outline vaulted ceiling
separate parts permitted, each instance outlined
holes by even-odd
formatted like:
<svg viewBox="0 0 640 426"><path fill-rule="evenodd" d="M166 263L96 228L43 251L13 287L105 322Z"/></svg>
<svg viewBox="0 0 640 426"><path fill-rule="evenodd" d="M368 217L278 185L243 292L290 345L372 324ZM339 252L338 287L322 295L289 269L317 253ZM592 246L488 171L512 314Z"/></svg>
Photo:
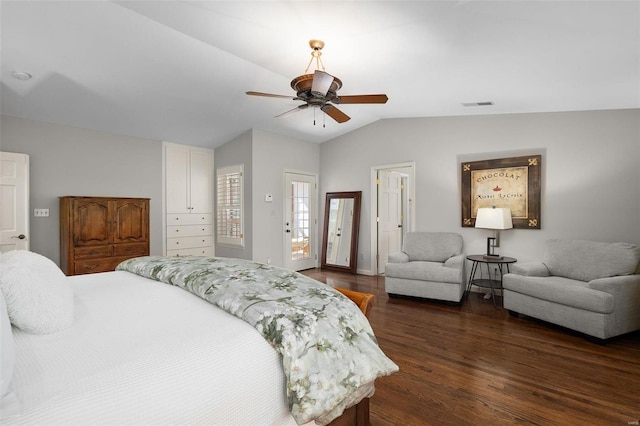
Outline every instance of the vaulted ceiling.
<svg viewBox="0 0 640 426"><path fill-rule="evenodd" d="M1 1L1 113L5 114L140 137L213 147L218 146L253 127L313 142L323 142L383 118L417 117L632 108L640 108L640 1L270 1ZM294 96L290 81L305 71L310 58L309 39L321 39L326 43L322 57L327 72L342 79L341 94L387 93L389 101L382 105L343 105L339 108L352 119L340 125L313 107L279 120L272 117L300 105L300 101L246 96L245 92L250 90ZM28 81L13 77L15 71L33 75ZM463 106L479 102L493 102L489 106Z"/></svg>

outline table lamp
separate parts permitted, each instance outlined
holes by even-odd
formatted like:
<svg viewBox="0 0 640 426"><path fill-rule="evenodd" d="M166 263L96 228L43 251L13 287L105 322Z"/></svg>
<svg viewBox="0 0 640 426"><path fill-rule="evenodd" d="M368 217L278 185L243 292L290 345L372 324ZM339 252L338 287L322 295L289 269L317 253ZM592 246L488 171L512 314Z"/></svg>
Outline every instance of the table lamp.
<svg viewBox="0 0 640 426"><path fill-rule="evenodd" d="M494 237L487 237L487 252L485 257L490 258L500 258L500 256L494 253L494 248L499 246L499 230L509 229L513 228L511 213L510 208L496 208L495 206L490 208L478 208L476 217L475 228L490 229L494 230ZM494 245L491 244L493 239Z"/></svg>

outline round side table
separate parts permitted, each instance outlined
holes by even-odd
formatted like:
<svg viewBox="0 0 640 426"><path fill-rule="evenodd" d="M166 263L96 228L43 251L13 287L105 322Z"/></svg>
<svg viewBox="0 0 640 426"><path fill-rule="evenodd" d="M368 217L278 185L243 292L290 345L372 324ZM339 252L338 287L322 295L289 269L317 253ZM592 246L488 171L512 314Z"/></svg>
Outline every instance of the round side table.
<svg viewBox="0 0 640 426"><path fill-rule="evenodd" d="M517 262L517 259L511 257L476 255L470 255L466 258L472 262L472 266L466 291L467 295L470 292L472 285L490 289L494 306L496 306L494 289L502 289L502 277L504 273L503 266L506 266L506 273L510 272L509 267L510 264ZM482 272L480 269L480 278L475 278L479 268L482 264L486 265L489 278L482 278ZM499 274L499 279L491 279L491 265L497 266Z"/></svg>

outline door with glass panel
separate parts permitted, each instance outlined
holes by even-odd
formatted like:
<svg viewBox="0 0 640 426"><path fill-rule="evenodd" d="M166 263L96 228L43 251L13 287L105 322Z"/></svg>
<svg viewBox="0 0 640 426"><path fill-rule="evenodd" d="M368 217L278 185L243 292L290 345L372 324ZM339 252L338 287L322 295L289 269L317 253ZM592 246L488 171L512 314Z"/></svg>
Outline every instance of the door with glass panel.
<svg viewBox="0 0 640 426"><path fill-rule="evenodd" d="M285 177L284 235L285 267L297 271L317 267L317 199L316 176L303 174L286 172Z"/></svg>

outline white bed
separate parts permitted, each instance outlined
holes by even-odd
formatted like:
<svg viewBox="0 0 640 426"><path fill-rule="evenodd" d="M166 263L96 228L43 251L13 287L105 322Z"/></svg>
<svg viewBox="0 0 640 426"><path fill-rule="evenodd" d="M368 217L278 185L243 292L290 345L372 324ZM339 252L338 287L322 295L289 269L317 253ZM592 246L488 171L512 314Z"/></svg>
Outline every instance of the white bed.
<svg viewBox="0 0 640 426"><path fill-rule="evenodd" d="M2 425L25 424L103 425L136 424L296 425L287 407L280 355L250 325L183 290L122 271L68 277L75 294L75 317L72 327L57 333L41 335L27 333L13 327L16 357L12 388L22 404L22 414L2 419ZM209 324L196 328L192 324Z"/></svg>
<svg viewBox="0 0 640 426"><path fill-rule="evenodd" d="M291 271L237 259L144 257L123 262L125 270L67 277L50 260L29 252L19 251L0 255L0 277L2 317L2 392L0 400L0 425L151 425L182 424L233 425L294 425L314 419L324 425L365 397L365 401L344 412L339 425L368 418L368 400L376 378L396 371L398 367L381 352L369 324L358 308L330 287Z"/></svg>

